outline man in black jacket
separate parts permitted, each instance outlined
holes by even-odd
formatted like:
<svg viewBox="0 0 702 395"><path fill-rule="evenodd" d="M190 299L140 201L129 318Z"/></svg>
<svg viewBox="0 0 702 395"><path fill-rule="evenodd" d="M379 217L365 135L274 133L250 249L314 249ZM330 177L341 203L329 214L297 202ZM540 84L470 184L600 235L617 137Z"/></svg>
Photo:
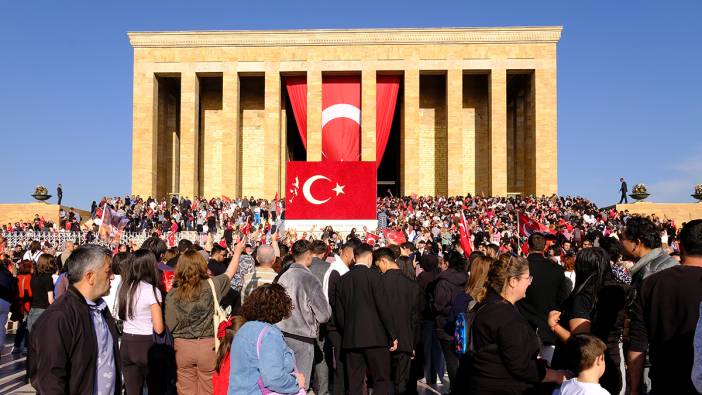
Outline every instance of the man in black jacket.
<svg viewBox="0 0 702 395"><path fill-rule="evenodd" d="M632 340L630 355L641 363L630 364L631 393L644 393L640 385L643 368L644 355L648 344L651 365L650 376L652 386L650 394L692 394L696 393L690 373L693 367L693 339L699 316L699 307L702 300L702 229L702 220L697 219L687 223L682 229L679 236L681 253L683 264L670 267L652 274L644 280L638 298L642 313L631 315L631 329L640 332Z"/></svg>
<svg viewBox="0 0 702 395"><path fill-rule="evenodd" d="M70 394L91 395L97 392L116 395L121 393L121 382L120 363L117 332L114 320L102 297L109 293L111 280L113 276L111 272L111 252L105 248L97 245L85 245L76 249L67 260L69 287L67 293L48 308L33 325L29 355L29 373L32 385L39 394Z"/></svg>
<svg viewBox="0 0 702 395"><path fill-rule="evenodd" d="M627 195L626 194L628 191L627 183L625 182L624 178L620 178L620 182L621 184L620 189L621 195L620 199L619 204L624 203L628 203Z"/></svg>
<svg viewBox="0 0 702 395"><path fill-rule="evenodd" d="M390 353L398 348L397 332L394 327L391 311L383 287L380 273L371 267L372 261L372 247L364 242L354 252L355 265L340 280L336 288L335 313L336 323L342 335L342 346L345 352L349 394L361 394L367 366L373 377L375 395L383 395L390 394Z"/></svg>
<svg viewBox="0 0 702 395"><path fill-rule="evenodd" d="M558 309L568 296L568 285L563 268L553 261L543 257L547 242L543 234L533 233L528 238L529 252L528 258L530 274L534 277L531 286L527 289L526 297L517 303L518 309L536 331L542 342L541 356L550 363L554 351L555 337L548 324L547 320L549 311Z"/></svg>
<svg viewBox="0 0 702 395"><path fill-rule="evenodd" d="M391 354L391 369L396 395L409 394L416 394L416 385L410 385L410 368L415 349L419 342L421 334L421 315L425 302L423 292L417 283L404 276L395 261L393 253L389 248L381 248L373 253L374 264L383 272L382 281L388 304L392 306L391 313L394 327L397 329L398 349Z"/></svg>
<svg viewBox="0 0 702 395"><path fill-rule="evenodd" d="M333 394L340 394L344 395L346 392L346 383L344 362L345 358L342 345L342 337L340 331L337 327L335 320L335 312L336 290L342 276L349 272L349 267L353 266L354 250L362 243L356 238L350 238L345 244L340 247L339 254L335 256L335 261L331 264L326 276L326 281L323 281L323 287L328 296L329 303L332 309L332 318L327 324L327 343L331 346L334 357L334 362L332 365L333 374L329 376L332 380Z"/></svg>

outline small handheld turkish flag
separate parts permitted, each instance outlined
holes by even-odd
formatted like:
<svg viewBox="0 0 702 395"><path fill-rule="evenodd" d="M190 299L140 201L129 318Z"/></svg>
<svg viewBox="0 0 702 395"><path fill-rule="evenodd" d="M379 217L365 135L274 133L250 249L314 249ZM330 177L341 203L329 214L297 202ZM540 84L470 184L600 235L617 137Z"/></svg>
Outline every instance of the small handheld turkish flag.
<svg viewBox="0 0 702 395"><path fill-rule="evenodd" d="M545 233L550 232L548 228L534 219L518 211L519 231L520 236L527 237L533 233L537 232L541 232Z"/></svg>
<svg viewBox="0 0 702 395"><path fill-rule="evenodd" d="M379 235L368 232L366 233L365 242L368 243L370 245L375 245L380 237Z"/></svg>
<svg viewBox="0 0 702 395"><path fill-rule="evenodd" d="M327 162L288 162L287 167L286 202L286 218L291 220L298 219L302 220L319 219L360 219L371 220L376 219L376 171L375 162Z"/></svg>
<svg viewBox="0 0 702 395"><path fill-rule="evenodd" d="M466 220L463 210L461 210L461 221L459 230L460 236L460 244L463 251L466 257L470 257L472 251L472 247L470 241L471 234L470 229Z"/></svg>
<svg viewBox="0 0 702 395"><path fill-rule="evenodd" d="M175 246L176 245L175 240L175 235L174 233L169 231L167 237L167 243L169 248L171 248Z"/></svg>
<svg viewBox="0 0 702 395"><path fill-rule="evenodd" d="M406 242L406 238L403 232L401 231L397 231L388 229L384 229L386 230L383 230L385 239L388 241L388 244L393 244L398 245L402 244Z"/></svg>

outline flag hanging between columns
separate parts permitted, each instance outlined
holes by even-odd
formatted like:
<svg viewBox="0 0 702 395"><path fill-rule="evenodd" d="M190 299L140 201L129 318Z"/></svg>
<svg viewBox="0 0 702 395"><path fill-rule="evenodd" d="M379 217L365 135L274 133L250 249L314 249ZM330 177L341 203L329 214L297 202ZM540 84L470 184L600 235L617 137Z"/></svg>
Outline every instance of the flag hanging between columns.
<svg viewBox="0 0 702 395"><path fill-rule="evenodd" d="M361 76L328 76L323 78L322 89L322 161L360 161L361 111Z"/></svg>

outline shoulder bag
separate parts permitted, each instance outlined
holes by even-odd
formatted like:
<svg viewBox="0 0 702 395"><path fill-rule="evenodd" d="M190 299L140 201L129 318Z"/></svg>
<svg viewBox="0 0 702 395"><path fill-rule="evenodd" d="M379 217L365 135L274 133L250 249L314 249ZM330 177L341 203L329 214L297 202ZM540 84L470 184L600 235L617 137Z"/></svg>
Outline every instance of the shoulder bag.
<svg viewBox="0 0 702 395"><path fill-rule="evenodd" d="M214 308L213 317L213 326L214 328L213 335L215 342L215 353L217 353L221 341L217 337L217 332L220 323L228 319L226 314L221 307L218 300L215 289L212 279L207 279L208 283L210 287L212 294Z"/></svg>

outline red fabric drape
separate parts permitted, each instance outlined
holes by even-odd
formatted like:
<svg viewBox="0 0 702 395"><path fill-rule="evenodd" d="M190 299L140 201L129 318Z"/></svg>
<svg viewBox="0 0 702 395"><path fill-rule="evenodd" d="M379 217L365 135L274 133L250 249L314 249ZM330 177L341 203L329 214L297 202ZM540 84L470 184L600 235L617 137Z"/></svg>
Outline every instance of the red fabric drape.
<svg viewBox="0 0 702 395"><path fill-rule="evenodd" d="M306 77L304 76L285 77L285 84L293 109L294 116L299 132L303 145L306 150L307 118L307 94Z"/></svg>
<svg viewBox="0 0 702 395"><path fill-rule="evenodd" d="M376 168L379 168L387 145L391 129L401 77L390 75L379 75L377 78L376 91Z"/></svg>
<svg viewBox="0 0 702 395"><path fill-rule="evenodd" d="M361 111L361 79L359 74L358 76L327 76L322 79L322 161L360 161Z"/></svg>

